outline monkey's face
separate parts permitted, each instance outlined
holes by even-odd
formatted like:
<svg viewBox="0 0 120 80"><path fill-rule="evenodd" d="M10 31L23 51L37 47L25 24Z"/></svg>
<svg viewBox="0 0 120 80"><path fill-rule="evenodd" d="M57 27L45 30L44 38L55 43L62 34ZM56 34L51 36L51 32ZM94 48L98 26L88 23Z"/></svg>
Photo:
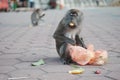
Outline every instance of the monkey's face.
<svg viewBox="0 0 120 80"><path fill-rule="evenodd" d="M73 29L79 26L82 20L83 14L82 12L76 9L72 9L68 11L64 18L65 22L64 20L65 24L65 26L66 26Z"/></svg>

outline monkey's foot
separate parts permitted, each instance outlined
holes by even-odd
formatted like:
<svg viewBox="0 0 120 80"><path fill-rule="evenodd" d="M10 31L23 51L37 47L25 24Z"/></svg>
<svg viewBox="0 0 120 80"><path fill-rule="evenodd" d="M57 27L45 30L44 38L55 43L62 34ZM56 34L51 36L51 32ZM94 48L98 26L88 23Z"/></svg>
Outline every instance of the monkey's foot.
<svg viewBox="0 0 120 80"><path fill-rule="evenodd" d="M71 60L67 60L62 58L63 59L60 59L63 64L70 64L71 62Z"/></svg>

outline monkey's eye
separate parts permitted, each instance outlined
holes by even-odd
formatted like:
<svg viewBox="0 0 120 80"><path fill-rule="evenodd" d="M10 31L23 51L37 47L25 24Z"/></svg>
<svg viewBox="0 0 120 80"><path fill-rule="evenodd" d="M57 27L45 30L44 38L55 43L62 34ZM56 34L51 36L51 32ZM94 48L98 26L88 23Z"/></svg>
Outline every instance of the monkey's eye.
<svg viewBox="0 0 120 80"><path fill-rule="evenodd" d="M71 16L77 16L79 15L75 12L70 13Z"/></svg>

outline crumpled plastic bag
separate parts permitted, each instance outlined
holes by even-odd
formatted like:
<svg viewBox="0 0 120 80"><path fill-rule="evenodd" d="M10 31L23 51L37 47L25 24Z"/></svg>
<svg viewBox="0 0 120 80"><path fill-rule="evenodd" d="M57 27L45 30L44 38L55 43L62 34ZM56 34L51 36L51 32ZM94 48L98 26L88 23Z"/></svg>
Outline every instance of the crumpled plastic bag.
<svg viewBox="0 0 120 80"><path fill-rule="evenodd" d="M80 65L84 65L88 64L93 65L102 65L106 63L108 58L108 56L107 51L103 50L96 50L95 52L94 48L95 47L91 44L87 46L87 49L86 49L82 47L74 45L76 46L74 46L70 44L69 43L67 48L70 53L70 55L73 61Z"/></svg>

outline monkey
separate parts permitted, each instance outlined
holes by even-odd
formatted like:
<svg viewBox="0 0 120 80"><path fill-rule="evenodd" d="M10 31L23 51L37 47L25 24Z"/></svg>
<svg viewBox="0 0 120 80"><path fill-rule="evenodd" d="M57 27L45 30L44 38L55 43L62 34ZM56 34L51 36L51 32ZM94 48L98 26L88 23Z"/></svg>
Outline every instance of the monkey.
<svg viewBox="0 0 120 80"><path fill-rule="evenodd" d="M59 23L58 26L53 35L53 37L55 40L56 45L56 49L60 57L60 61L61 60L63 64L69 64L73 62L70 55L69 50L67 50L67 48L68 44L81 46L82 47L86 48L86 44L85 46L83 39L80 35L81 29L82 29L81 25L83 18L83 12L79 11L81 10L75 9L71 9L69 10L68 10L64 17L62 19Z"/></svg>
<svg viewBox="0 0 120 80"><path fill-rule="evenodd" d="M44 16L45 16L45 14L44 12L43 14L41 9L35 9L32 14L31 17L31 21L33 26L37 26L40 19Z"/></svg>

